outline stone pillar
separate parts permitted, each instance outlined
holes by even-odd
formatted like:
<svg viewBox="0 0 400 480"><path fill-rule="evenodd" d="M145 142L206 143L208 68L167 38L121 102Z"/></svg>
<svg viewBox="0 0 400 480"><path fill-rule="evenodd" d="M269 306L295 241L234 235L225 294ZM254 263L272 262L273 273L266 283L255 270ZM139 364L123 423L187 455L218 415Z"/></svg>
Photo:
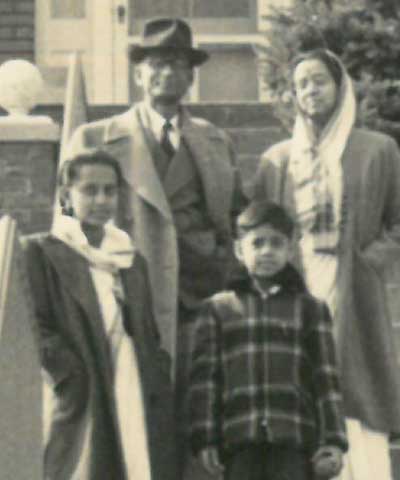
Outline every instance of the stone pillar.
<svg viewBox="0 0 400 480"><path fill-rule="evenodd" d="M29 115L43 87L41 75L34 65L24 60L12 60L0 65L0 105L10 114L0 118L0 331L0 476L1 480L43 480L43 408L41 372L35 330L34 310L30 298L30 290L27 283L27 274L19 246L16 223L22 233L47 230L51 224L59 140L59 127L48 117Z"/></svg>
<svg viewBox="0 0 400 480"><path fill-rule="evenodd" d="M59 127L51 122L24 121L8 122L0 117L0 215L9 214L18 222L19 229L23 233L28 233L48 230L51 222L57 169L57 163L59 144Z"/></svg>
<svg viewBox="0 0 400 480"><path fill-rule="evenodd" d="M8 214L17 220L19 229L22 233L28 233L47 230L51 223L57 168L57 164L60 136L59 127L49 117L29 115L30 110L35 106L37 99L43 88L43 81L37 68L29 62L22 60L12 60L0 66L0 105L10 114L0 118L0 215Z"/></svg>

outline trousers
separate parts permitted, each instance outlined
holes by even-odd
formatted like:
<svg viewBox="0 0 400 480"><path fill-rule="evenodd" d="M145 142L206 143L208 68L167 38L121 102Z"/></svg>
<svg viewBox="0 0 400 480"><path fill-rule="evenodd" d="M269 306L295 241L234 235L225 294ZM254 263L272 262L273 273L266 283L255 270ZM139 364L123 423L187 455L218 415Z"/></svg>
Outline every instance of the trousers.
<svg viewBox="0 0 400 480"><path fill-rule="evenodd" d="M224 480L309 480L313 479L312 467L310 459L310 454L296 449L284 446L265 444L248 446L232 454L225 459L225 475Z"/></svg>

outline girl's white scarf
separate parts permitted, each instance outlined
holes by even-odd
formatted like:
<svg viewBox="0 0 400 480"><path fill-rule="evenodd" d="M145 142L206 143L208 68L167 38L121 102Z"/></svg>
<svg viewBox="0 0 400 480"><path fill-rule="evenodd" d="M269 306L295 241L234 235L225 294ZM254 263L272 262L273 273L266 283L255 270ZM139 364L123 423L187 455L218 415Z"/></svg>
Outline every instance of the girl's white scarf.
<svg viewBox="0 0 400 480"><path fill-rule="evenodd" d="M105 270L111 273L115 273L119 270L129 268L133 262L135 253L135 249L129 235L122 230L109 223L104 226L104 237L99 248L91 246L81 228L80 222L76 219L70 216L60 215L55 218L51 231L52 235L65 243L89 261L90 265L101 270Z"/></svg>
<svg viewBox="0 0 400 480"><path fill-rule="evenodd" d="M332 56L340 63L342 70L342 80L338 95L338 102L331 118L317 140L310 120L299 109L296 118L291 146L290 160L289 167L298 188L295 188L295 201L300 223L303 212L316 215L320 202L332 203L332 210L333 218L331 222L334 227L334 232L322 232L322 245L337 247L339 230L342 219L343 187L343 172L341 159L350 134L355 122L356 106L353 84L342 63L332 52L327 53ZM308 220L308 227L310 227L315 217ZM319 178L315 178L317 170ZM319 241L315 237L314 244Z"/></svg>

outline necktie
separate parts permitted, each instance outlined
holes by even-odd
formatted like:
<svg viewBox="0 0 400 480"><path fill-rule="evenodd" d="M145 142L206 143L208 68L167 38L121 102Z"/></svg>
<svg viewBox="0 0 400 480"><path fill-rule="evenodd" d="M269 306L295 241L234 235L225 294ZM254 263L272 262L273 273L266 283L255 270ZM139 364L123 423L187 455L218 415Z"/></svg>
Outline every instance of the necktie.
<svg viewBox="0 0 400 480"><path fill-rule="evenodd" d="M160 143L162 148L166 154L169 160L170 160L175 153L175 150L171 142L169 137L169 133L173 128L172 124L167 120L164 124L162 128L162 131Z"/></svg>

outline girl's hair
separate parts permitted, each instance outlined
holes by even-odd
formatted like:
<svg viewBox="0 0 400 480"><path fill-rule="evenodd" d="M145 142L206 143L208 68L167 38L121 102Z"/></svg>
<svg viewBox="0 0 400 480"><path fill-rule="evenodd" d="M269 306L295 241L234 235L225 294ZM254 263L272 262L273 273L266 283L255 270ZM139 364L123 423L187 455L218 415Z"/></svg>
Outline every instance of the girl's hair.
<svg viewBox="0 0 400 480"><path fill-rule="evenodd" d="M262 225L269 225L286 236L290 240L293 236L295 225L294 221L285 208L273 202L253 200L238 217L236 221L236 233L238 239L242 238L248 232Z"/></svg>
<svg viewBox="0 0 400 480"><path fill-rule="evenodd" d="M318 60L324 64L328 70L332 77L337 87L340 88L343 74L341 65L334 55L327 50L323 49L313 49L313 50L302 52L295 56L291 62L290 66L291 76L293 78L294 71L298 65L302 62L306 60Z"/></svg>
<svg viewBox="0 0 400 480"><path fill-rule="evenodd" d="M93 165L99 165L111 167L116 172L118 186L121 185L123 176L122 173L121 168L117 160L107 152L102 150L94 150L96 151L87 152L79 154L74 157L63 162L58 175L58 187L67 187L72 185L74 181L79 178L80 169L86 165L92 166Z"/></svg>

